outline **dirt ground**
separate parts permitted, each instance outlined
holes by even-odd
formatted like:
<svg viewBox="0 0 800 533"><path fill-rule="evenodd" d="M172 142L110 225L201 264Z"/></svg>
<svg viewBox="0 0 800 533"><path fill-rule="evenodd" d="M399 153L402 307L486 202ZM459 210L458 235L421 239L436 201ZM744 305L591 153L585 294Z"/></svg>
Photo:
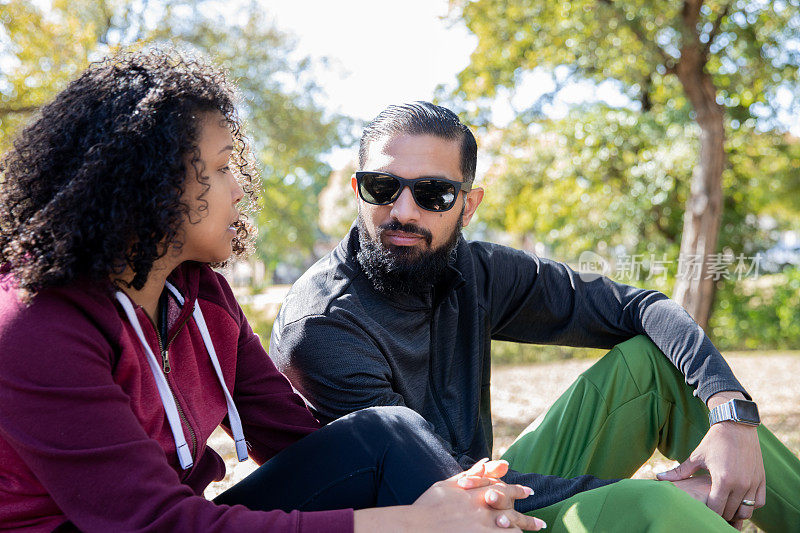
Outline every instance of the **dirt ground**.
<svg viewBox="0 0 800 533"><path fill-rule="evenodd" d="M559 395L565 391L578 375L592 364L594 360L569 360L557 362L515 366L500 366L493 369L492 382L492 407L494 426L494 456L499 457L520 433L548 407ZM728 353L725 358L758 404L763 422L796 454L800 454L800 352L783 353L771 352L765 355L755 355L748 353ZM230 438L218 429L208 443L222 455L228 467L228 475L223 481L210 485L205 496L212 498L251 472L256 467L251 460L237 465ZM667 469L676 464L657 453L633 476L639 478L653 478L656 473ZM753 532L760 531L749 523L744 531Z"/></svg>

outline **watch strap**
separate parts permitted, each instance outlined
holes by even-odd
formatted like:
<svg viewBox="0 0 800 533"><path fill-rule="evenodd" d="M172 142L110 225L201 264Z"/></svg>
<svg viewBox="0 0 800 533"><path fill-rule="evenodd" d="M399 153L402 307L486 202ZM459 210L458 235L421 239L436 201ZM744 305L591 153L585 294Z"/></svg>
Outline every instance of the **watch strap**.
<svg viewBox="0 0 800 533"><path fill-rule="evenodd" d="M729 401L712 408L709 413L709 422L711 426L719 422L730 420L735 420L733 410L733 406L732 401Z"/></svg>
<svg viewBox="0 0 800 533"><path fill-rule="evenodd" d="M757 407L755 403L747 400L736 399L732 399L711 409L709 413L709 421L710 425L720 422L728 420L743 424L754 426L760 425L760 418L757 412ZM756 411L753 419L748 419L746 413L743 418L743 413L739 413L736 407L737 402L748 404L752 404Z"/></svg>

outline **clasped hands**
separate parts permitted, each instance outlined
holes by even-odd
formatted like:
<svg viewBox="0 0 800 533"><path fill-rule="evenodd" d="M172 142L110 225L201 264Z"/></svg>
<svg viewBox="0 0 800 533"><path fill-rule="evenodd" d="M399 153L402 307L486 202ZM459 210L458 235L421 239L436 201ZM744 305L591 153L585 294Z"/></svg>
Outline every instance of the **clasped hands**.
<svg viewBox="0 0 800 533"><path fill-rule="evenodd" d="M466 518L471 526L469 531L484 531L495 530L499 527L519 531L524 530L537 531L547 526L542 520L522 514L514 510L514 502L532 495L533 491L528 487L507 484L499 479L508 472L508 462L501 460L490 461L485 459L478 462L469 469L450 478L436 483L414 502L414 506L431 506L438 510L440 531L463 531L455 522ZM457 517L453 524L446 523L452 518Z"/></svg>
<svg viewBox="0 0 800 533"><path fill-rule="evenodd" d="M724 421L713 425L687 460L673 469L658 475L659 480L670 481L696 499L702 502L738 529L742 527L743 521L750 518L754 510L765 505L766 490L764 466L756 428L730 421ZM745 398L741 393L728 392L715 394L709 400L707 405L711 408L732 398ZM692 476L700 469L706 469L710 475Z"/></svg>

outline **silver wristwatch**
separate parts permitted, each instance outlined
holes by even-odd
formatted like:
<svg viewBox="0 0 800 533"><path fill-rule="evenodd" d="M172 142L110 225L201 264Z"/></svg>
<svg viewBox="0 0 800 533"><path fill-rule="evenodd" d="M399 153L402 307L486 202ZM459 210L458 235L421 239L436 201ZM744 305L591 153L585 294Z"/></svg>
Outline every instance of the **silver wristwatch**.
<svg viewBox="0 0 800 533"><path fill-rule="evenodd" d="M732 399L711 409L709 415L709 421L710 425L720 422L729 420L747 425L756 426L760 425L760 419L756 403L751 401L739 399Z"/></svg>

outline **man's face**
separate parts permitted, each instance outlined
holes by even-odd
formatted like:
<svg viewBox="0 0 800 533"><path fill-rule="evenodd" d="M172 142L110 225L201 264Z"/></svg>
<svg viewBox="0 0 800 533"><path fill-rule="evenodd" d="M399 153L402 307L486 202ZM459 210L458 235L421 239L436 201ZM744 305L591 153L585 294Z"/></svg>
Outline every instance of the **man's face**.
<svg viewBox="0 0 800 533"><path fill-rule="evenodd" d="M367 203L358 196L356 180L354 176L351 183L359 204L360 217L371 241L380 243L383 248L405 258L410 259L441 248L450 242L460 217L462 226L467 226L483 196L483 190L477 187L468 193L460 192L453 208L444 212L433 212L425 210L417 205L409 188L405 188L394 203L380 206ZM464 178L461 172L460 140L451 140L429 135L398 134L394 136L376 140L370 144L367 158L361 170L386 172L408 179L431 178L442 178L462 182Z"/></svg>

